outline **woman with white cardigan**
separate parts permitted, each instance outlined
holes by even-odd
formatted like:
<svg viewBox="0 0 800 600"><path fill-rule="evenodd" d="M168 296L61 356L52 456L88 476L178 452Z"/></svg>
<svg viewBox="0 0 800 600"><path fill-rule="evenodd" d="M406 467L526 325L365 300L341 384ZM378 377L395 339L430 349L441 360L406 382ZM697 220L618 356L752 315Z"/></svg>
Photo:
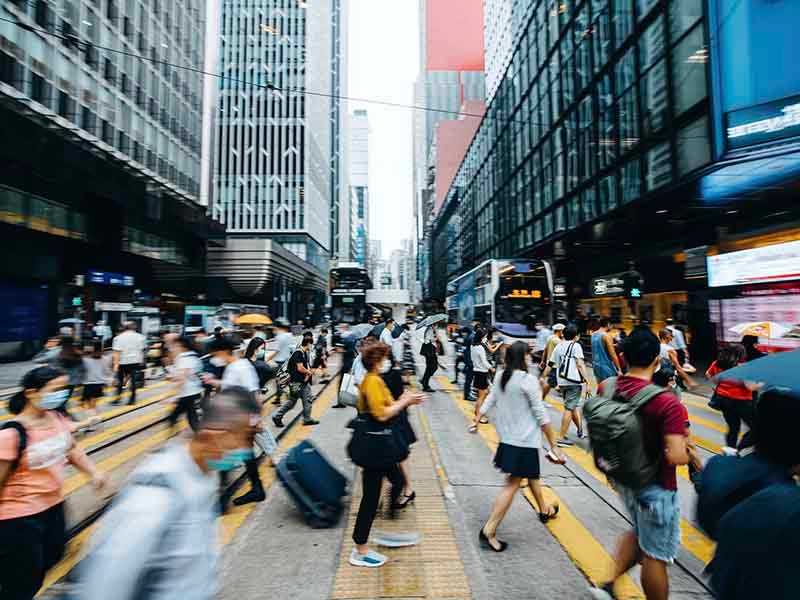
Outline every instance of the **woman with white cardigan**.
<svg viewBox="0 0 800 600"><path fill-rule="evenodd" d="M516 496L522 479L526 478L537 505L540 521L544 523L558 515L558 504L548 504L543 497L540 481L539 449L542 444L542 433L546 437L551 449L545 456L552 462L563 464L567 461L556 443L556 437L550 425L547 411L542 400L541 390L538 380L528 373L527 357L528 348L525 343L517 341L506 351L506 367L496 375L492 392L476 413L475 425L492 407L496 407L494 422L500 442L494 458L494 465L508 476L506 485L495 500L490 517L479 533L479 540L483 548L502 553L509 545L497 539L496 531Z"/></svg>

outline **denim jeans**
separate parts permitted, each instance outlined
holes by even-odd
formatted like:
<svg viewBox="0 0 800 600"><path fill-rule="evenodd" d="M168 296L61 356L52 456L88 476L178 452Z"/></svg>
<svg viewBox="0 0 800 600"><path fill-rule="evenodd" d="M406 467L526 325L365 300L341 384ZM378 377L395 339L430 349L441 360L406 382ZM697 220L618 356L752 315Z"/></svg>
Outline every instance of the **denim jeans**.
<svg viewBox="0 0 800 600"><path fill-rule="evenodd" d="M619 485L618 488L630 515L641 551L647 556L666 563L672 563L676 557L681 543L680 516L680 503L677 491L668 490L658 485L651 485L635 491Z"/></svg>

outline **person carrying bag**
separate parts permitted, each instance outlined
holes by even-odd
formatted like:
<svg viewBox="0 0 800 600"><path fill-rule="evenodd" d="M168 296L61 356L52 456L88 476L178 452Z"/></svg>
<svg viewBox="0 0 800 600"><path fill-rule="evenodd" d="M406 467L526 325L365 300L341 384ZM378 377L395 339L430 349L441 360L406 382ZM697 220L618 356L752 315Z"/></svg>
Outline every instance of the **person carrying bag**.
<svg viewBox="0 0 800 600"><path fill-rule="evenodd" d="M404 408L423 402L424 394L405 392L395 401L380 374L380 370L390 351L389 347L380 342L366 348L362 353L362 361L368 372L360 386L357 408L360 414L350 424L353 434L347 449L352 461L362 467L363 493L353 533L354 546L348 561L354 566L381 567L389 558L369 549L367 543L378 506L383 478L389 479L391 486L390 508L395 506L403 490L404 478L397 463L405 459L408 453L408 446L395 424L396 418ZM395 547L416 544L420 537L415 534L383 534L374 536L376 544Z"/></svg>

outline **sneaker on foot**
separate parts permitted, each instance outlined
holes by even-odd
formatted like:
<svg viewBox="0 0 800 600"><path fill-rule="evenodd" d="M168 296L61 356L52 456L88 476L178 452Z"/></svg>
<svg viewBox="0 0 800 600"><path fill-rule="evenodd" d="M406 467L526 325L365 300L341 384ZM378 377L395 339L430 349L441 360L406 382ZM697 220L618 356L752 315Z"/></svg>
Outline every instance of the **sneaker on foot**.
<svg viewBox="0 0 800 600"><path fill-rule="evenodd" d="M360 554L355 548L351 552L349 559L349 563L354 566L375 568L383 565L388 561L388 557L373 550L369 550L366 554Z"/></svg>
<svg viewBox="0 0 800 600"><path fill-rule="evenodd" d="M589 590L591 597L595 600L618 600L613 591L613 585L609 583L601 587L593 587Z"/></svg>
<svg viewBox="0 0 800 600"><path fill-rule="evenodd" d="M403 547L416 545L420 542L421 538L420 534L413 532L402 533L400 532L376 532L373 536L373 542L378 545L388 547Z"/></svg>
<svg viewBox="0 0 800 600"><path fill-rule="evenodd" d="M723 446L721 449L721 453L726 456L737 456L739 451L735 448L727 446Z"/></svg>
<svg viewBox="0 0 800 600"><path fill-rule="evenodd" d="M310 419L308 420L304 420L303 423L304 426L311 426L318 425L319 421L314 419Z"/></svg>
<svg viewBox="0 0 800 600"><path fill-rule="evenodd" d="M566 438L562 438L557 440L557 445L560 447L570 447L574 446L574 443L570 440Z"/></svg>
<svg viewBox="0 0 800 600"><path fill-rule="evenodd" d="M585 431L583 428L579 428L577 432L577 437L580 439L584 439L586 436Z"/></svg>
<svg viewBox="0 0 800 600"><path fill-rule="evenodd" d="M277 416L272 416L272 420L276 427L280 428L284 428L284 423L283 423L281 418Z"/></svg>

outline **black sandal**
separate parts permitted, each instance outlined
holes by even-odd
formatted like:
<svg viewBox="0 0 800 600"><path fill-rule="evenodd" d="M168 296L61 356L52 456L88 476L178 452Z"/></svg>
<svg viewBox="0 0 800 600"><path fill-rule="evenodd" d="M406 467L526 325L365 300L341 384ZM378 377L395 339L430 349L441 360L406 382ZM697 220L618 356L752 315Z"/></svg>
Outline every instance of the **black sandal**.
<svg viewBox="0 0 800 600"><path fill-rule="evenodd" d="M395 502L394 507L396 509L402 509L406 508L409 504L413 503L416 497L416 492L412 491L411 495L402 495L403 500L399 500Z"/></svg>
<svg viewBox="0 0 800 600"><path fill-rule="evenodd" d="M555 504L551 513L538 513L540 521L543 523L546 523L557 516L559 511L559 504Z"/></svg>
<svg viewBox="0 0 800 600"><path fill-rule="evenodd" d="M499 548L494 547L491 543L488 538L485 534L482 527L479 533L479 541L482 548L491 550L498 553L505 551L508 547L508 543L498 540L496 541L500 544Z"/></svg>

